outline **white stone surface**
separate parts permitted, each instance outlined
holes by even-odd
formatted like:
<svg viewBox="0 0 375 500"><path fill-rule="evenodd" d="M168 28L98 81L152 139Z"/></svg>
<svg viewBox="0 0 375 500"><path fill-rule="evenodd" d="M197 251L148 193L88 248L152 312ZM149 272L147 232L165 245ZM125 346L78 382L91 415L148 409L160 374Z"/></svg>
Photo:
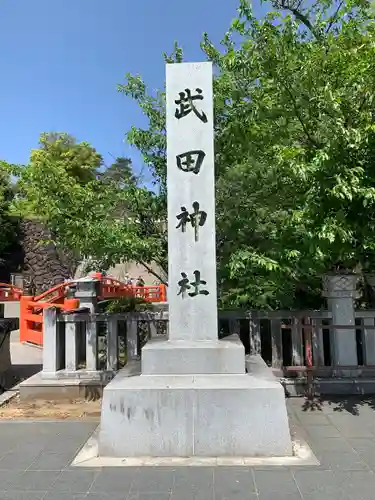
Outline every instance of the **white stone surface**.
<svg viewBox="0 0 375 500"><path fill-rule="evenodd" d="M60 357L61 353L61 338L58 334L56 325L57 321L56 317L57 313L55 308L46 308L43 312L43 373L47 375L56 373L61 367Z"/></svg>
<svg viewBox="0 0 375 500"><path fill-rule="evenodd" d="M127 359L132 360L139 358L138 346L139 342L138 343L138 338L137 321L131 319L127 321L127 331L126 335L127 349Z"/></svg>
<svg viewBox="0 0 375 500"><path fill-rule="evenodd" d="M375 329L374 320L373 316L368 318L363 318L364 333L363 334L364 338L365 352L365 364L371 366L375 366Z"/></svg>
<svg viewBox="0 0 375 500"><path fill-rule="evenodd" d="M351 366L355 367L358 364L355 323L355 319L354 298L357 298L356 285L359 277L355 275L326 275L324 278L325 295L332 313L332 324L335 325L349 327L353 326L353 328L332 328L331 343L335 364L338 366Z"/></svg>
<svg viewBox="0 0 375 500"><path fill-rule="evenodd" d="M363 318L364 332L365 358L365 364L375 366L375 337L374 318ZM371 274L366 276L366 280L368 284L372 287L373 291L375 291L375 274Z"/></svg>
<svg viewBox="0 0 375 500"><path fill-rule="evenodd" d="M300 436L296 436L292 443L293 455L289 456L256 457L238 456L221 456L201 457L197 456L183 457L153 457L149 456L137 457L119 457L99 456L99 437L100 427L97 427L85 444L79 451L71 464L74 467L151 467L187 467L230 466L234 467L245 466L243 467L281 466L285 467L296 466L316 466L320 465L307 442Z"/></svg>
<svg viewBox="0 0 375 500"><path fill-rule="evenodd" d="M4 318L19 318L20 316L20 303L19 301L15 302L11 301L9 302L5 302L4 305Z"/></svg>
<svg viewBox="0 0 375 500"><path fill-rule="evenodd" d="M216 274L212 82L212 63L167 65L168 233L169 273L169 340L148 342L142 351L142 375L127 378L122 371L104 388L98 450L100 456L117 457L193 457L197 460L208 457L292 456L292 448L283 389L269 372L246 375L244 349L239 339L218 341ZM190 219L182 232L177 216L185 211L191 212L196 202L207 217L204 224L199 227L199 239ZM197 149L204 152L204 158L199 170L191 171L184 165L177 166L177 156ZM184 104L183 110L186 116L177 119L180 109L177 101L191 92L192 99ZM193 283L198 271L203 282L198 289ZM187 278L188 289L183 293L181 278ZM193 100L197 92L205 99Z"/></svg>
<svg viewBox="0 0 375 500"><path fill-rule="evenodd" d="M78 368L78 340L77 323L67 322L65 325L65 364L66 370L71 371L76 371Z"/></svg>
<svg viewBox="0 0 375 500"><path fill-rule="evenodd" d="M179 340L183 339L196 340L216 340L218 335L217 310L215 220L214 175L213 126L212 83L212 63L197 63L167 64L166 75L167 91L166 95L167 109L167 175L168 197L168 247L169 267L168 271L169 331L170 339ZM189 222L185 232L176 227L180 221L176 218L181 212L181 207L185 207L189 214L193 209L193 202L199 202L199 209L207 213L205 224L199 228L199 240L195 242L195 230ZM192 101L198 113L204 112L207 119L206 123L202 122L193 110L179 120L174 115L179 106L174 103L186 89L191 90L192 97L197 93L196 89L201 89L204 99ZM201 272L200 278L208 283L200 288L209 291L209 295L200 294L194 297L178 295L180 288L178 283L182 278L181 273L185 272L190 282L194 282L194 273L197 270ZM201 150L205 155L199 173L181 171L177 166L177 156L187 152ZM193 287L187 291L192 292Z"/></svg>
<svg viewBox="0 0 375 500"><path fill-rule="evenodd" d="M101 424L99 438L99 454L103 456L131 457L150 456L156 457L223 456L291 456L292 448L283 389L277 381L255 376L241 375L208 375L152 376L142 375L137 377L115 379L104 389Z"/></svg>
<svg viewBox="0 0 375 500"><path fill-rule="evenodd" d="M107 369L110 370L114 370L114 371L118 369L118 321L116 317L108 318L107 341Z"/></svg>
<svg viewBox="0 0 375 500"><path fill-rule="evenodd" d="M244 346L238 338L231 340L201 341L168 341L156 339L149 341L142 350L142 374L147 375L186 374L217 374L221 373L236 374L245 374Z"/></svg>
<svg viewBox="0 0 375 500"><path fill-rule="evenodd" d="M97 370L98 366L98 324L93 320L86 322L86 369L89 371L93 371Z"/></svg>

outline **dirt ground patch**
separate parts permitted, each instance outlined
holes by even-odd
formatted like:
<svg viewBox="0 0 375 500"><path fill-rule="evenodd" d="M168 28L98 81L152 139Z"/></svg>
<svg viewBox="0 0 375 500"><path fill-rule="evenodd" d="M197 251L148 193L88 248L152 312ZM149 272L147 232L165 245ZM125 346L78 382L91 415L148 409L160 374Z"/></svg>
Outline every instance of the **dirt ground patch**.
<svg viewBox="0 0 375 500"><path fill-rule="evenodd" d="M36 400L32 402L21 402L18 394L4 405L0 407L0 420L30 419L59 420L92 420L96 421L100 419L101 405L101 399L93 400L78 399L71 401L56 401Z"/></svg>

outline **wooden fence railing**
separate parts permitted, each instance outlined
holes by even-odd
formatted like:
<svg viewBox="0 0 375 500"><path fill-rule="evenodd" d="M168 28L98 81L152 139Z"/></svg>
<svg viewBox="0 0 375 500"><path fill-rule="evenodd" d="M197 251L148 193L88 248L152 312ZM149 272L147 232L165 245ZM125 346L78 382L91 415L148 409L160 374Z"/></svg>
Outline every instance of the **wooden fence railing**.
<svg viewBox="0 0 375 500"><path fill-rule="evenodd" d="M279 376L295 377L312 371L315 376L327 377L363 375L375 377L375 311L357 311L354 325L333 325L330 311L301 311L251 312L226 311L219 314L219 338L235 333L239 335L245 347L245 353L259 353ZM44 357L43 370L45 376L76 376L99 372L110 375L130 360L139 359L142 345L150 338L160 335L168 336L168 312L164 310L149 312L118 314L60 314L54 308L45 309Z"/></svg>

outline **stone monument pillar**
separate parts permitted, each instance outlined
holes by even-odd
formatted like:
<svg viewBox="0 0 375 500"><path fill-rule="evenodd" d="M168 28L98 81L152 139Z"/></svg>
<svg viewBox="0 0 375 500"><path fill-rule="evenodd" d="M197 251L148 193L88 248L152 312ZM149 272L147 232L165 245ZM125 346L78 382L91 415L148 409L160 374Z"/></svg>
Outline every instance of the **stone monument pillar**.
<svg viewBox="0 0 375 500"><path fill-rule="evenodd" d="M364 336L365 356L365 364L371 366L375 366L375 330L374 317L364 317L363 320L364 331L363 338ZM373 292L375 292L375 274L367 274L365 277L368 285L372 288Z"/></svg>
<svg viewBox="0 0 375 500"><path fill-rule="evenodd" d="M357 357L357 350L355 324L355 318L354 299L359 297L356 288L358 276L354 274L333 274L323 276L323 295L327 298L328 308L332 314L332 324L338 327L331 330L331 347L334 363L338 366L352 366L354 370L358 362ZM347 327L353 326L353 328L340 328L340 326Z"/></svg>
<svg viewBox="0 0 375 500"><path fill-rule="evenodd" d="M218 341L216 265L213 127L212 63L167 64L167 146L169 289L169 339L151 339L142 350L142 375L128 378L119 375L104 389L99 437L99 454L103 456L132 457L225 457L280 456L291 455L292 451L283 387L267 373L246 375L244 348L237 335Z"/></svg>

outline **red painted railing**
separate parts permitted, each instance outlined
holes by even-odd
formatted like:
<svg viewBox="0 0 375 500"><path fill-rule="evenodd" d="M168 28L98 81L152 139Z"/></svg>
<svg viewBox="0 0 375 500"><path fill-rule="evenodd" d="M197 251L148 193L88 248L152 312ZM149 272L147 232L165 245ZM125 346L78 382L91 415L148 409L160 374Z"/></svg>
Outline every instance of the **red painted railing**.
<svg viewBox="0 0 375 500"><path fill-rule="evenodd" d="M43 345L43 309L53 306L64 311L73 310L79 307L79 300L65 297L55 297L48 301L35 301L36 297L28 296L22 296L20 300L20 341L32 343L38 345Z"/></svg>
<svg viewBox="0 0 375 500"><path fill-rule="evenodd" d="M23 295L23 290L10 284L0 283L0 301L20 301L20 342L28 342L39 345L43 345L43 309L52 305L62 310L75 310L79 305L79 300L66 297L70 286L74 286L78 281L71 281L59 284L37 296L29 296ZM100 273L94 273L93 278L100 281L100 285L99 300L108 299L114 299L124 297L134 297L142 299L148 302L166 302L166 285L148 286L133 286L110 277L104 276Z"/></svg>
<svg viewBox="0 0 375 500"><path fill-rule="evenodd" d="M125 297L131 297L131 296L142 299L148 302L166 302L166 285L144 286L133 286L122 282L110 277L94 275L101 281L101 286L99 299L105 299Z"/></svg>
<svg viewBox="0 0 375 500"><path fill-rule="evenodd" d="M0 283L0 300L1 302L10 301L19 301L22 294L23 294L23 290L13 285L5 283Z"/></svg>

